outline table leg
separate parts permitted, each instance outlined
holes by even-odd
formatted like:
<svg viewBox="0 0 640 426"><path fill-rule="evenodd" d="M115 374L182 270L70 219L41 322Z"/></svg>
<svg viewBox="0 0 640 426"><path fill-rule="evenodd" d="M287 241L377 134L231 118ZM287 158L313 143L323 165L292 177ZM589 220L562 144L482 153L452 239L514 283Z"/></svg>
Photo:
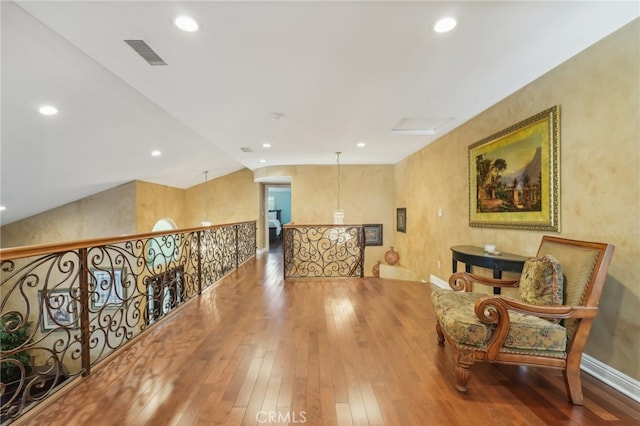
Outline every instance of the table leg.
<svg viewBox="0 0 640 426"><path fill-rule="evenodd" d="M501 279L502 277L502 271L500 270L494 269L493 272L493 278L496 279ZM493 287L493 294L496 295L500 295L501 293L501 288L499 287Z"/></svg>

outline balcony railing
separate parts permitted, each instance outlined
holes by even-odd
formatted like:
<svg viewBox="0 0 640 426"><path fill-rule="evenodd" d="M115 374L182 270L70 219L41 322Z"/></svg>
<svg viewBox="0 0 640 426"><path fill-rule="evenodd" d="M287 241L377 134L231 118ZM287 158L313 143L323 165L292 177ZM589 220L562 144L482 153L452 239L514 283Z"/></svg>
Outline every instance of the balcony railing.
<svg viewBox="0 0 640 426"><path fill-rule="evenodd" d="M0 285L1 303L0 334L2 347L0 353L0 410L0 424L8 424L73 380L91 374L92 368L184 303L198 296L217 281L256 254L256 222L244 222L212 227L138 235L127 238L112 238L66 244L28 247L0 250Z"/></svg>
<svg viewBox="0 0 640 426"><path fill-rule="evenodd" d="M284 278L364 277L364 227L360 225L284 225L283 232Z"/></svg>

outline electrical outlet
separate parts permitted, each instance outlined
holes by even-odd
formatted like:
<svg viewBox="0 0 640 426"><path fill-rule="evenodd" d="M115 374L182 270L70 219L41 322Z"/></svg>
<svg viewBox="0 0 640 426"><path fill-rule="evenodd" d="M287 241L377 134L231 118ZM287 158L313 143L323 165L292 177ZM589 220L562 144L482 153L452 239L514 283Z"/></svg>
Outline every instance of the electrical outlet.
<svg viewBox="0 0 640 426"><path fill-rule="evenodd" d="M437 269L440 269L441 267L441 261L439 260L437 260Z"/></svg>
<svg viewBox="0 0 640 426"><path fill-rule="evenodd" d="M440 207L437 211L437 213L438 217L442 217L443 215L443 209L441 208Z"/></svg>

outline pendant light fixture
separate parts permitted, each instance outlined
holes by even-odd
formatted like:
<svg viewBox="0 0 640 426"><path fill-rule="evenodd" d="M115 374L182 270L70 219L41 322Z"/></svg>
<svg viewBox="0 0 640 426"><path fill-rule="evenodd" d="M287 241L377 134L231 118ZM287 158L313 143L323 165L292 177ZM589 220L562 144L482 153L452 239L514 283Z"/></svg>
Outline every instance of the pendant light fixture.
<svg viewBox="0 0 640 426"><path fill-rule="evenodd" d="M206 226L207 227L212 226L212 222L209 220L208 215L208 194L207 190L208 176L208 171L204 171L205 178L204 187L204 199L205 219L201 223L202 226Z"/></svg>
<svg viewBox="0 0 640 426"><path fill-rule="evenodd" d="M344 224L344 211L340 207L340 180L341 176L340 163L340 155L343 153L339 152L336 152L337 160L337 209L334 210L333 215L334 220L333 224Z"/></svg>

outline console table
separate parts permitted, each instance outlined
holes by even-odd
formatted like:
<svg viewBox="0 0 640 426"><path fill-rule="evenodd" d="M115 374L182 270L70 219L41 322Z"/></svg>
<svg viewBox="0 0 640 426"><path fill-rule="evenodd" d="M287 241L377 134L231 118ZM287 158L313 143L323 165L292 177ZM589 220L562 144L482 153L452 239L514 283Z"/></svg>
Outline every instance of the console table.
<svg viewBox="0 0 640 426"><path fill-rule="evenodd" d="M464 263L466 272L471 272L471 265L493 270L493 278L499 279L502 278L502 272L521 272L523 268L524 263L527 258L523 256L515 254L502 252L500 255L493 255L485 252L483 248L474 246L465 245L451 246L452 256L452 272L457 273L457 261ZM500 294L500 287L494 287L494 294Z"/></svg>

